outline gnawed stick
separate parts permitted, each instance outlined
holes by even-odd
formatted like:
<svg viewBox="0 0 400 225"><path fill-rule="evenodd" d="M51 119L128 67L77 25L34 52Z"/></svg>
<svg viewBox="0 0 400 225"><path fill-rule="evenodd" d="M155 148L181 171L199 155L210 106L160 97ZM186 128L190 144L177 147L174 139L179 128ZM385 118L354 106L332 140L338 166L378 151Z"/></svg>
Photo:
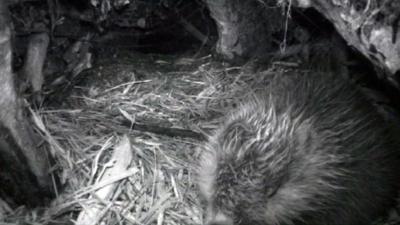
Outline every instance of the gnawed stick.
<svg viewBox="0 0 400 225"><path fill-rule="evenodd" d="M140 124L136 123L132 124L132 122L127 120L123 120L121 123L122 126L131 128L133 130L139 131L148 132L156 134L165 135L171 137L191 138L202 141L206 139L206 137L204 134L196 132L191 130L176 128L164 127L151 124Z"/></svg>
<svg viewBox="0 0 400 225"><path fill-rule="evenodd" d="M101 176L96 183L92 185L94 187L89 189L93 190L91 196L88 200L88 204L82 203L83 209L81 213L80 213L76 222L76 225L95 225L101 218L104 214L104 211L108 208L104 204L111 200L120 180L115 178L123 174L131 175L137 172L137 170L133 170L129 168L131 164L133 157L131 149L131 145L129 140L127 136L125 135L114 150L114 151L110 160L105 167Z"/></svg>
<svg viewBox="0 0 400 225"><path fill-rule="evenodd" d="M49 41L49 35L46 33L39 33L37 34L33 34L30 38L25 59L24 66L21 72L22 78L29 80L30 84L32 87L33 92L40 92L44 81L43 70L43 66L46 58Z"/></svg>

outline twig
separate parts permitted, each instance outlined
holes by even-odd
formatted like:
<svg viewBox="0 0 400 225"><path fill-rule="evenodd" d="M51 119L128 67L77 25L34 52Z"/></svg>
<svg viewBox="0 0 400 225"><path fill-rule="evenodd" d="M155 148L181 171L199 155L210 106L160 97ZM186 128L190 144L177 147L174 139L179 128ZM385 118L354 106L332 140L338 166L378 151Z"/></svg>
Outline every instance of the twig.
<svg viewBox="0 0 400 225"><path fill-rule="evenodd" d="M191 130L176 128L170 128L158 126L157 125L139 124L136 123L132 124L132 122L128 120L124 120L119 124L121 125L137 131L149 132L162 135L173 137L191 138L202 141L206 139L205 135L202 134Z"/></svg>

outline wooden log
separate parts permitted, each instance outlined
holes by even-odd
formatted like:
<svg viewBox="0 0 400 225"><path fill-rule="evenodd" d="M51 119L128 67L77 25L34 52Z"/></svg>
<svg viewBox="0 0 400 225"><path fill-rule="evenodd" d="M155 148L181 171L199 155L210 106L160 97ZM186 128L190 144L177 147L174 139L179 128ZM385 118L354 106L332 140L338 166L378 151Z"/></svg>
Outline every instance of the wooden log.
<svg viewBox="0 0 400 225"><path fill-rule="evenodd" d="M217 53L221 55L224 58L231 61L243 61L250 58L264 58L270 51L272 42L271 37L273 28L272 27L284 20L280 20L268 21L275 16L280 16L279 12L277 8L273 9L266 7L261 1L255 0L244 1L238 0L205 0L206 3L210 11L211 15L216 22L219 37L216 48Z"/></svg>
<svg viewBox="0 0 400 225"><path fill-rule="evenodd" d="M249 1L227 0L204 0L207 4L211 13L217 24L219 39L217 45L216 51L227 59L232 59L238 56L246 58L246 56L255 55L266 52L270 49L271 39L267 32L272 32L271 25L281 26L283 28L278 19L274 19L274 11L267 7L262 8L261 3L268 4L286 3L290 7L295 6L305 8L314 8L329 20L334 26L340 35L346 40L347 44L352 46L356 49L377 66L390 74L394 74L400 70L400 41L398 41L400 34L399 28L400 16L400 1L396 0L382 0L378 1L374 0L253 0ZM286 21L282 17L280 21Z"/></svg>
<svg viewBox="0 0 400 225"><path fill-rule="evenodd" d="M12 58L11 37L11 22L9 18L8 7L3 0L0 3L0 160L0 193L1 197L16 204L38 205L42 202L44 197L51 193L49 188L50 180L48 173L48 164L45 152L36 147L34 135L28 119L24 114L22 100L17 93L14 81L14 76L11 65Z"/></svg>
<svg viewBox="0 0 400 225"><path fill-rule="evenodd" d="M400 70L400 43L399 39L400 1L396 0L382 0L378 1L364 0L297 0L292 2L296 6L308 8L313 7L329 20L348 43L355 48L376 65L393 74ZM284 0L289 4L290 0Z"/></svg>
<svg viewBox="0 0 400 225"><path fill-rule="evenodd" d="M39 33L31 35L29 41L26 54L24 66L22 70L21 74L25 79L29 80L33 92L40 92L44 81L43 68L47 53L47 49L49 44L49 35L46 33Z"/></svg>

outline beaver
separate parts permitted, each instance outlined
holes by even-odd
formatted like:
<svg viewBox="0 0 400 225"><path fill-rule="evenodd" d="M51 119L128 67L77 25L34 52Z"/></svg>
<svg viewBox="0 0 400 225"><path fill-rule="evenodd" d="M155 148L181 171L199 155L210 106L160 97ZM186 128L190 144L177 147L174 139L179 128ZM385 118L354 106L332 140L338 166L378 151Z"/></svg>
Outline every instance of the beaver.
<svg viewBox="0 0 400 225"><path fill-rule="evenodd" d="M202 152L198 167L198 185L200 193L206 203L206 225L286 225L290 224L317 225L365 225L384 215L396 202L400 180L400 144L396 137L397 130L384 120L376 109L354 85L342 77L329 74L308 74L275 75L265 89L257 93L230 113L226 118L220 128L216 129L201 148Z"/></svg>

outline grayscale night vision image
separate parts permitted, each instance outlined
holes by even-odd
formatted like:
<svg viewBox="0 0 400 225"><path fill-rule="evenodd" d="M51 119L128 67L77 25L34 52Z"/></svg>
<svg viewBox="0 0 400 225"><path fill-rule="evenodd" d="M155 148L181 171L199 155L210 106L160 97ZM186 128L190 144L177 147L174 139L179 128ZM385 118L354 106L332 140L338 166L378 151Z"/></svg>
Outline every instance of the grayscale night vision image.
<svg viewBox="0 0 400 225"><path fill-rule="evenodd" d="M400 225L400 1L395 0L0 0L0 225L326 225Z"/></svg>

